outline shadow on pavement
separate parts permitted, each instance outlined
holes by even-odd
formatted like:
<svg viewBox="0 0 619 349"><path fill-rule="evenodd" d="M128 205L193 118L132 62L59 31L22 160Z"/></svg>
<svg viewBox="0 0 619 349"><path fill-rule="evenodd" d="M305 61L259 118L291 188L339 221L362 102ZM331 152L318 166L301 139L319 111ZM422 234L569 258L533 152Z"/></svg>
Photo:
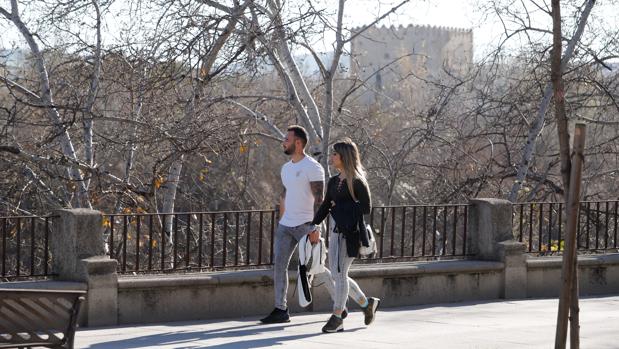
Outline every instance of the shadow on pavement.
<svg viewBox="0 0 619 349"><path fill-rule="evenodd" d="M124 340L117 340L98 343L87 347L93 349L116 348L133 348L156 347L167 345L172 345L182 348L205 348L205 346L190 344L199 341L206 341L210 339L230 338L230 343L212 345L208 345L208 348L251 348L270 347L288 341L324 335L320 330L320 326L316 326L316 333L306 334L291 334L285 335L284 329L311 324L321 324L323 321L306 322L297 324L271 325L264 325L252 321L250 324L239 326L223 327L215 330L199 331L183 331L181 324L171 326L170 331L163 333L157 333ZM271 338L261 338L244 340L243 338L260 335L266 333L275 333L280 331L283 336L275 336ZM353 328L345 332L353 332L362 328ZM83 331L82 335L87 335Z"/></svg>

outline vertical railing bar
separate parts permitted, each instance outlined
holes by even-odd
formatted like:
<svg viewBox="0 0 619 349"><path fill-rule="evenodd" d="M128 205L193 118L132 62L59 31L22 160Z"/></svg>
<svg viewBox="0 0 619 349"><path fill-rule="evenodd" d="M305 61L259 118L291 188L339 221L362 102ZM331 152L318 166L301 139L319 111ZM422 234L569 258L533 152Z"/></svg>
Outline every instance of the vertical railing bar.
<svg viewBox="0 0 619 349"><path fill-rule="evenodd" d="M2 276L5 277L6 275L6 261L7 257L6 250L7 235L8 223L8 218L3 218L2 220L3 222L2 227L3 225L2 232Z"/></svg>
<svg viewBox="0 0 619 349"><path fill-rule="evenodd" d="M579 203L578 206L579 209L577 215L577 227L576 246L578 250L582 246L580 242L582 235L581 218L582 212L584 212L582 203Z"/></svg>
<svg viewBox="0 0 619 349"><path fill-rule="evenodd" d="M415 250L416 230L416 222L417 210L417 206L413 206L413 212L412 231L412 242L411 253L411 257L414 257L415 255Z"/></svg>
<svg viewBox="0 0 619 349"><path fill-rule="evenodd" d="M274 251L273 250L274 244L275 224L275 211L274 209L271 213L271 230L270 249L270 263L272 266L273 262L273 255Z"/></svg>
<svg viewBox="0 0 619 349"><path fill-rule="evenodd" d="M162 217L161 236L161 245L160 243L161 249L161 259L160 264L162 272L164 269L165 271L165 255L166 237L167 239L166 232L166 223L167 215L163 215Z"/></svg>
<svg viewBox="0 0 619 349"><path fill-rule="evenodd" d="M395 230L395 215L396 211L395 210L395 206L391 208L391 233L390 240L391 238L390 245L390 257L393 257L394 255L394 250Z"/></svg>
<svg viewBox="0 0 619 349"><path fill-rule="evenodd" d="M615 215L614 213L615 219L615 240L613 244L613 248L617 248L617 220L619 217L617 217L617 204L619 204L619 201L615 201Z"/></svg>
<svg viewBox="0 0 619 349"><path fill-rule="evenodd" d="M588 251L590 247L590 215L591 217L590 203L587 203L586 208L587 206L586 213L586 238L585 247Z"/></svg>
<svg viewBox="0 0 619 349"><path fill-rule="evenodd" d="M45 228L44 249L44 258L43 262L44 270L44 275L47 276L49 271L48 269L49 259L49 231L50 233L49 223L50 217L45 217Z"/></svg>
<svg viewBox="0 0 619 349"><path fill-rule="evenodd" d="M204 221L203 219L204 215L203 213L199 213L199 222L198 243L198 269L202 269L203 248L203 240L204 224L203 226Z"/></svg>
<svg viewBox="0 0 619 349"><path fill-rule="evenodd" d="M552 227L553 207L553 203L550 203L549 206L549 212L548 233L548 250L551 251L552 249Z"/></svg>
<svg viewBox="0 0 619 349"><path fill-rule="evenodd" d="M384 233L385 221L385 207L382 207L381 210L381 217L380 242L380 246L379 257L382 258L383 256L383 246L385 231Z"/></svg>
<svg viewBox="0 0 619 349"><path fill-rule="evenodd" d="M259 228L258 247L258 265L262 265L262 254L263 234L263 213L265 212L260 211L259 220Z"/></svg>
<svg viewBox="0 0 619 349"><path fill-rule="evenodd" d="M443 232L441 236L442 238L442 248L441 255L446 255L446 249L447 233L448 229L447 228L447 206L446 206L444 207L443 208Z"/></svg>
<svg viewBox="0 0 619 349"><path fill-rule="evenodd" d="M216 218L215 213L211 213L211 233L210 248L211 256L210 254L211 260L210 267L213 268L215 267L215 236L216 222Z"/></svg>
<svg viewBox="0 0 619 349"><path fill-rule="evenodd" d="M539 203L539 211L538 230L538 252L542 251L543 231L543 225L544 227L543 220L543 208L544 204L543 203Z"/></svg>
<svg viewBox="0 0 619 349"><path fill-rule="evenodd" d="M608 225L609 223L609 204L608 200L605 204L605 224L604 235L605 239L604 248L605 250L608 249L609 231Z"/></svg>
<svg viewBox="0 0 619 349"><path fill-rule="evenodd" d="M519 242L522 242L523 240L523 219L524 211L523 213L524 207L523 203L518 206L520 207L519 222Z"/></svg>
<svg viewBox="0 0 619 349"><path fill-rule="evenodd" d="M35 269L34 271L35 261L35 223L36 225L35 217L31 217L31 228L30 235L31 241L30 256L30 276L35 275Z"/></svg>
<svg viewBox="0 0 619 349"><path fill-rule="evenodd" d="M465 255L467 254L466 251L467 235L468 225L467 227L468 221L468 205L464 206L464 211L463 230L463 253L461 254Z"/></svg>
<svg viewBox="0 0 619 349"><path fill-rule="evenodd" d="M140 269L140 237L141 221L141 217L140 215L136 215L137 222L136 223L136 241L135 239L136 245L136 254L135 271L139 271Z"/></svg>
<svg viewBox="0 0 619 349"><path fill-rule="evenodd" d="M596 233L595 244L595 250L598 250L599 248L599 238L600 218L600 202L596 202L596 217L595 222L596 230L595 235Z"/></svg>
<svg viewBox="0 0 619 349"><path fill-rule="evenodd" d="M528 252L532 252L533 234L533 222L534 212L533 210L534 204L529 204L529 235L528 248Z"/></svg>
<svg viewBox="0 0 619 349"><path fill-rule="evenodd" d="M561 203L559 203L558 218L558 227L559 225L558 234L558 251L561 251L562 231L562 226L563 220L562 222L563 204Z"/></svg>
<svg viewBox="0 0 619 349"><path fill-rule="evenodd" d="M427 206L423 206L423 216L422 220L423 220L422 240L422 256L425 256L426 237L427 233Z"/></svg>
<svg viewBox="0 0 619 349"><path fill-rule="evenodd" d="M185 263L185 267L186 269L190 269L191 256L191 214L187 214L186 236L186 242Z"/></svg>
<svg viewBox="0 0 619 349"><path fill-rule="evenodd" d="M122 264L121 269L123 273L126 271L127 255L126 255L128 236L128 217L125 213L125 215L123 215L123 243L122 260Z"/></svg>
<svg viewBox="0 0 619 349"><path fill-rule="evenodd" d="M20 276L21 262L21 218L17 218L17 227L16 234L17 242L16 240L17 246L16 255L17 259L16 264L16 276Z"/></svg>
<svg viewBox="0 0 619 349"><path fill-rule="evenodd" d="M149 217L149 237L148 258L148 270L152 270L152 266L153 248L153 217L155 216L151 214L147 217Z"/></svg>
<svg viewBox="0 0 619 349"><path fill-rule="evenodd" d="M240 251L239 240L239 222L240 220L239 216L240 216L239 212L236 212L235 215L236 232L235 241L235 261L234 266L238 266L239 256Z"/></svg>
<svg viewBox="0 0 619 349"><path fill-rule="evenodd" d="M453 221L453 230L452 249L452 255L456 256L456 248L457 238L456 240L457 232L457 223L458 217L457 219L458 206L453 206L454 210Z"/></svg>
<svg viewBox="0 0 619 349"><path fill-rule="evenodd" d="M251 242L251 238L250 240L251 232L251 212L248 212L247 217L247 229L246 236L247 234L246 249L246 265L250 265L251 259L250 260Z"/></svg>
<svg viewBox="0 0 619 349"><path fill-rule="evenodd" d="M227 261L227 240L228 220L228 216L226 212L224 212L223 217L223 232L222 245L223 243L222 250L222 267L226 267Z"/></svg>
<svg viewBox="0 0 619 349"><path fill-rule="evenodd" d="M433 223L431 235L432 235L432 252L431 256L436 256L436 233L437 213L438 209L436 205L434 205L433 208Z"/></svg>
<svg viewBox="0 0 619 349"><path fill-rule="evenodd" d="M110 230L109 245L110 259L118 259L115 257L114 250L114 230L115 216L108 216L109 218L110 226Z"/></svg>
<svg viewBox="0 0 619 349"><path fill-rule="evenodd" d="M406 218L406 206L403 206L402 208L401 235L401 241L400 256L403 257L404 257L405 234Z"/></svg>
<svg viewBox="0 0 619 349"><path fill-rule="evenodd" d="M176 213L172 215L173 223L173 242L172 246L173 262L172 269L177 269L178 263L178 223L179 217Z"/></svg>

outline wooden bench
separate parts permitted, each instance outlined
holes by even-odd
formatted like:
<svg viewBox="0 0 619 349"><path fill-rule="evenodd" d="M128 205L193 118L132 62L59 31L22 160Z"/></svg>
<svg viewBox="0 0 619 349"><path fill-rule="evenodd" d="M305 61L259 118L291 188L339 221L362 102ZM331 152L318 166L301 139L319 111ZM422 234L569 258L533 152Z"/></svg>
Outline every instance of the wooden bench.
<svg viewBox="0 0 619 349"><path fill-rule="evenodd" d="M81 304L85 299L86 292L81 290L51 290L29 289L16 289L0 288L0 348L23 348L35 346L40 346L52 348L73 348L74 337L77 325L77 318Z"/></svg>

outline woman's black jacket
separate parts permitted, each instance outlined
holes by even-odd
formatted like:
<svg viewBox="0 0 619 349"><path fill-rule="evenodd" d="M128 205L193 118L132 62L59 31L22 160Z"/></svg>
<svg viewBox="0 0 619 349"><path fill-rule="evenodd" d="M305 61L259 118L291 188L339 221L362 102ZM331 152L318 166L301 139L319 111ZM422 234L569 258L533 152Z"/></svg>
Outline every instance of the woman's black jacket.
<svg viewBox="0 0 619 349"><path fill-rule="evenodd" d="M355 177L353 187L357 201L354 201L350 193L345 178L340 184L340 177L338 175L330 178L327 188L324 200L316 213L312 222L314 224L320 224L330 212L335 222L337 232L344 234L346 241L348 257L358 257L358 253L360 245L369 246L368 236L363 215L370 213L371 207L371 199L369 189L363 181Z"/></svg>

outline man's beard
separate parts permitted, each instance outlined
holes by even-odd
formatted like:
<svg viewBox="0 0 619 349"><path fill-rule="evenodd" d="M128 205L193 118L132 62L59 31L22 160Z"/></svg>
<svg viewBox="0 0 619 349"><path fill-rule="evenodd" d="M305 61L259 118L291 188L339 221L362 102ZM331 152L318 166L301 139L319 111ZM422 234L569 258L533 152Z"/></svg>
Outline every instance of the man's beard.
<svg viewBox="0 0 619 349"><path fill-rule="evenodd" d="M291 145L290 146L290 147L284 149L284 153L287 155L290 155L294 153L296 149L295 150L295 145L293 144Z"/></svg>

